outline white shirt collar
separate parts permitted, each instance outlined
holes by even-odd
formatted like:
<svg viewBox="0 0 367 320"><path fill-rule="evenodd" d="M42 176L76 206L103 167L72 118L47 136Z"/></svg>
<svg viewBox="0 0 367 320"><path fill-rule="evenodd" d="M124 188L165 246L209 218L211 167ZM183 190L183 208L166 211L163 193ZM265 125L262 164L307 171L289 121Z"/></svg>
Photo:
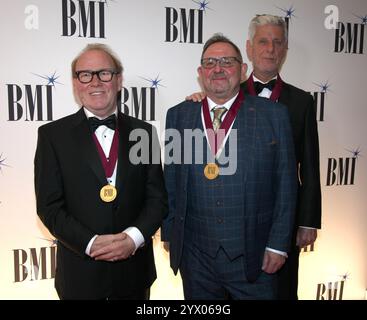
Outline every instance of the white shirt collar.
<svg viewBox="0 0 367 320"><path fill-rule="evenodd" d="M87 118L94 117L99 118L97 119L101 120L111 115L109 115L103 118L102 118L98 116L97 116L87 109L88 108L83 107L83 109ZM110 114L115 114L117 118L117 106L113 113Z"/></svg>
<svg viewBox="0 0 367 320"><path fill-rule="evenodd" d="M238 92L236 95L226 102L224 104L220 105L221 106L225 107L228 111L237 97L238 96ZM214 107L218 106L215 102L208 97L207 97L209 109L211 112Z"/></svg>
<svg viewBox="0 0 367 320"><path fill-rule="evenodd" d="M264 82L265 81L262 81L256 77L255 76L254 74L253 76L253 80L255 83L255 81L265 84L274 79L277 79L277 75L272 78L268 81Z"/></svg>

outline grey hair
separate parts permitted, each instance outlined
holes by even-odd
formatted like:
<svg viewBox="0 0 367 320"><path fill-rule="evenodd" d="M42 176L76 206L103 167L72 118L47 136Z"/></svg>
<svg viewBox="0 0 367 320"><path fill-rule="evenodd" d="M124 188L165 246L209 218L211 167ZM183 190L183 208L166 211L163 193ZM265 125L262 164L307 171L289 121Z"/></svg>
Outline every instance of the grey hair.
<svg viewBox="0 0 367 320"><path fill-rule="evenodd" d="M267 14L263 14L261 15L257 15L250 21L249 28L249 34L248 34L251 44L253 43L253 39L255 35L256 31L257 26L272 25L278 26L282 28L285 42L286 44L288 41L287 29L285 21L283 17Z"/></svg>
<svg viewBox="0 0 367 320"><path fill-rule="evenodd" d="M242 64L243 60L241 52L238 46L227 37L225 36L221 33L216 33L208 39L205 43L202 52L201 59L202 59L206 50L212 45L220 42L222 43L226 43L232 46L235 50L238 56L237 58L241 61Z"/></svg>
<svg viewBox="0 0 367 320"><path fill-rule="evenodd" d="M123 71L123 67L121 62L117 55L116 55L110 47L104 44L98 43L91 43L93 44L89 44L76 56L72 62L71 67L72 77L75 78L76 76L75 72L76 64L81 55L89 51L96 50L102 51L103 52L110 56L113 61L115 69L118 73L122 73Z"/></svg>

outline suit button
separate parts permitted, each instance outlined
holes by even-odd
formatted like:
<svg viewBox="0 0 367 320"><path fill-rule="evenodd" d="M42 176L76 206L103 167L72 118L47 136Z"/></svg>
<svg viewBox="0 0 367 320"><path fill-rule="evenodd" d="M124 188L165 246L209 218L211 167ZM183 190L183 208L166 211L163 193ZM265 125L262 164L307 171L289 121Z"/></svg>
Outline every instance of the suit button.
<svg viewBox="0 0 367 320"><path fill-rule="evenodd" d="M219 200L217 200L216 203L217 206L222 206L223 205L223 201Z"/></svg>
<svg viewBox="0 0 367 320"><path fill-rule="evenodd" d="M184 221L184 217L182 216L180 216L180 221L183 222Z"/></svg>
<svg viewBox="0 0 367 320"><path fill-rule="evenodd" d="M217 218L217 222L220 224L224 223L223 222L223 219L221 218Z"/></svg>

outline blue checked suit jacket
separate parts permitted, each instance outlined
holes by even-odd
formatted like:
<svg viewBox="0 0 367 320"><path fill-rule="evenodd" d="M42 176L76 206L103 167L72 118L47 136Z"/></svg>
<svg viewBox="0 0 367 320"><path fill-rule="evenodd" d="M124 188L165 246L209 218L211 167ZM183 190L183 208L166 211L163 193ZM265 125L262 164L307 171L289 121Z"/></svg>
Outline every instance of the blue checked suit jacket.
<svg viewBox="0 0 367 320"><path fill-rule="evenodd" d="M249 281L255 281L260 273L265 247L287 252L289 250L294 219L297 187L296 165L294 152L294 148L287 109L284 105L263 98L246 95L235 120L237 129L237 152L238 162L242 167L231 177L238 183L243 184L243 207L238 214L238 219L243 219L242 223L244 227L239 238L245 242L238 245L244 248L244 259L246 275ZM188 192L195 193L201 185L188 185L188 177L191 164L181 164L174 163L165 165L164 174L169 200L169 214L163 222L161 233L162 241L170 242L170 263L175 274L180 266L183 246L186 240L184 231L188 208ZM189 101L185 101L167 111L166 124L166 129L177 129L183 138L185 129L196 129L201 117L201 104ZM227 188L228 197L230 197L231 188ZM184 140L180 150L183 154Z"/></svg>

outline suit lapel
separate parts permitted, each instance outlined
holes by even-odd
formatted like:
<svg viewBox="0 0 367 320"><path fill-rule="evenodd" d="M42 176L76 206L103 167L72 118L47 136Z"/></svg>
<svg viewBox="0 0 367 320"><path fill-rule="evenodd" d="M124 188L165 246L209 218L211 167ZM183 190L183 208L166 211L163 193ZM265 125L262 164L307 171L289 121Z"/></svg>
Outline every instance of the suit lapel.
<svg viewBox="0 0 367 320"><path fill-rule="evenodd" d="M118 191L122 190L127 184L127 180L129 172L131 171L130 168L132 165L129 159L129 154L130 150L133 145L133 141L129 141L129 135L132 129L129 124L128 118L119 111L118 117L119 139L119 144L118 163L116 177L116 187L120 196L123 193Z"/></svg>
<svg viewBox="0 0 367 320"><path fill-rule="evenodd" d="M182 113L183 120L182 123L182 128L180 128L181 136L184 137L184 130L189 129L194 130L200 128L198 125L202 123L201 118L202 103L192 103L184 108L187 111ZM182 166L181 177L183 186L187 187L188 180L188 176L190 165L185 164ZM184 143L181 143L181 155L185 155L185 140ZM184 159L182 156L182 162ZM201 129L203 128L202 124Z"/></svg>
<svg viewBox="0 0 367 320"><path fill-rule="evenodd" d="M253 156L255 152L256 140L256 125L257 127L256 118L256 102L253 101L253 97L246 95L245 100L242 105L237 116L238 121L236 125L237 131L237 151L238 163L243 163L243 175L245 181L247 177L248 169L252 167Z"/></svg>
<svg viewBox="0 0 367 320"><path fill-rule="evenodd" d="M290 88L287 83L283 82L283 84L281 92L279 99L279 102L287 106L289 105L290 97Z"/></svg>
<svg viewBox="0 0 367 320"><path fill-rule="evenodd" d="M89 126L88 121L82 108L75 114L75 125L73 130L73 134L76 142L78 144L82 159L92 170L97 177L101 184L101 185L105 185L107 183L103 167L98 153L94 142L92 136Z"/></svg>

